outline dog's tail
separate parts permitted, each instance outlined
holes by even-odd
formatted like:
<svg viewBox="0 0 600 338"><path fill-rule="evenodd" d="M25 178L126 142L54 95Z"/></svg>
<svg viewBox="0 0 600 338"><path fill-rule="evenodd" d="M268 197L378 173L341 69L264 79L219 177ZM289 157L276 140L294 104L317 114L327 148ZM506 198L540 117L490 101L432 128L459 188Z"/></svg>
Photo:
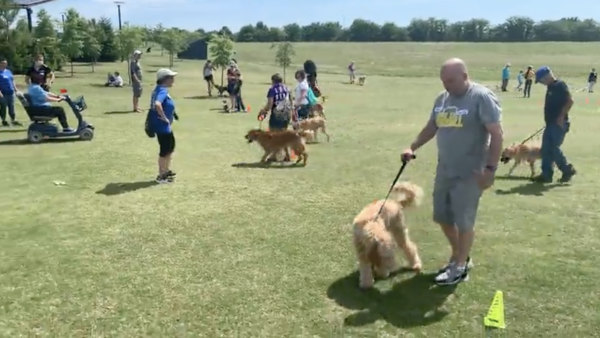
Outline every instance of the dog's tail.
<svg viewBox="0 0 600 338"><path fill-rule="evenodd" d="M393 191L393 197L395 201L399 203L405 208L415 207L419 206L422 200L423 196L423 189L415 184L408 182L399 182L394 186Z"/></svg>

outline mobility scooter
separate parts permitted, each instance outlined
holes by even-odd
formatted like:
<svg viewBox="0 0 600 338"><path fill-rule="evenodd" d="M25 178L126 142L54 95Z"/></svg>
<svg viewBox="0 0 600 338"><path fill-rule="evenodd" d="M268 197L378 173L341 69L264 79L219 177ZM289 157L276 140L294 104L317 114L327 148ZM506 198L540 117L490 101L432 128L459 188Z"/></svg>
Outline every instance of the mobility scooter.
<svg viewBox="0 0 600 338"><path fill-rule="evenodd" d="M87 108L83 95L74 100L68 95L64 95L63 100L69 104L78 122L77 128L72 131L67 132L60 130L58 126L50 121L56 117L42 116L36 116L36 112L44 109L44 107L35 107L31 106L31 100L28 94L23 94L19 93L18 98L23 105L31 121L27 133L27 138L30 143L39 143L47 139L66 138L72 138L77 137L81 140L88 141L92 140L94 136L94 127L83 119L81 112Z"/></svg>

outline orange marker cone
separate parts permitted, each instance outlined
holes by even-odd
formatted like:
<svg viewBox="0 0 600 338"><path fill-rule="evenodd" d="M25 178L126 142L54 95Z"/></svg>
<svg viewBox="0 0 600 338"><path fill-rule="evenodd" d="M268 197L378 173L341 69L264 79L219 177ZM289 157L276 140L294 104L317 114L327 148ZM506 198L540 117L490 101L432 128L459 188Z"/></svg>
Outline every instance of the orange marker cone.
<svg viewBox="0 0 600 338"><path fill-rule="evenodd" d="M586 98L586 99L585 103L588 104L589 104L589 98Z"/></svg>
<svg viewBox="0 0 600 338"><path fill-rule="evenodd" d="M296 157L296 155L294 151L292 149L290 152L290 157L291 159L295 159Z"/></svg>
<svg viewBox="0 0 600 338"><path fill-rule="evenodd" d="M248 104L246 107L246 112L251 112L251 108Z"/></svg>

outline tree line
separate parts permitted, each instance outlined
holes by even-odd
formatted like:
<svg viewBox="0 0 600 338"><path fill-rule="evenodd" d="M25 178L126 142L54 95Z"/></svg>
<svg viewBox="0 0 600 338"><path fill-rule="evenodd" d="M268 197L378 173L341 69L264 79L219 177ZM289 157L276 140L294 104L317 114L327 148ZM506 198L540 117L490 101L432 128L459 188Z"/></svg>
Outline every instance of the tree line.
<svg viewBox="0 0 600 338"><path fill-rule="evenodd" d="M302 27L294 22L283 27L269 27L263 22L244 26L236 33L232 33L228 27L223 27L220 32L232 36L236 42L278 42L282 41L299 42L327 42L338 41L361 42L516 42L567 41L587 42L600 41L600 24L592 19L580 19L575 17L537 22L527 17L514 16L509 18L504 22L496 25L485 19L475 18L467 21L453 22L443 19L434 18L422 19L413 19L408 26L404 27L391 23L381 25L367 20L359 19L354 20L350 26L345 28L338 22L313 23Z"/></svg>

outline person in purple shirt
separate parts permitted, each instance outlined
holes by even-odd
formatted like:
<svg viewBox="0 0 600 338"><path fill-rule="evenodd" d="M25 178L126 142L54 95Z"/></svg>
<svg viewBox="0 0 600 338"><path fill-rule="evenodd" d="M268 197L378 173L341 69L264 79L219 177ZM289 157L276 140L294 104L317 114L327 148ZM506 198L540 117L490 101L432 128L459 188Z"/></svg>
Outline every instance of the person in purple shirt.
<svg viewBox="0 0 600 338"><path fill-rule="evenodd" d="M270 131L278 131L287 130L292 117L293 107L289 90L283 83L283 79L280 74L274 74L271 78L272 85L267 92L267 103L263 109L259 112L258 119L261 121L265 119L267 115L270 115L268 123ZM268 161L273 161L277 160L273 157L268 159ZM285 158L284 161L289 161L289 158Z"/></svg>
<svg viewBox="0 0 600 338"><path fill-rule="evenodd" d="M9 124L6 120L8 114L11 120L12 126L20 126L21 124L16 120L14 99L18 90L14 82L14 77L12 72L8 68L7 58L0 58L0 117L2 122L2 126L9 126Z"/></svg>

